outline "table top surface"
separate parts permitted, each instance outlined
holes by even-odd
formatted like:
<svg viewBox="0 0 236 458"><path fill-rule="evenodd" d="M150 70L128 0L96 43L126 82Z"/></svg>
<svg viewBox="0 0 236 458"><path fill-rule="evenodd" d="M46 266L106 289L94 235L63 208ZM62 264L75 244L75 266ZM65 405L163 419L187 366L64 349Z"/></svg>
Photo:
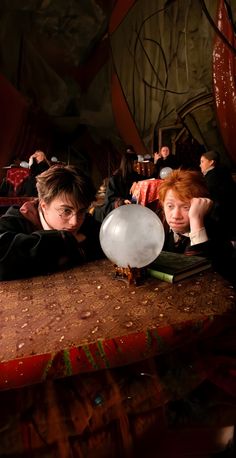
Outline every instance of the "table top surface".
<svg viewBox="0 0 236 458"><path fill-rule="evenodd" d="M142 286L129 285L121 280L114 279L114 269L110 261L105 259L54 274L16 281L1 282L0 289L1 317L0 388L9 383L13 386L19 386L19 380L11 380L13 373L25 383L31 383L31 375L37 381L41 380L54 368L54 376L69 374L119 365L135 361L162 351L182 339L191 338L192 328L196 329L196 323L200 323L199 332L211 325L212 317L221 317L232 309L235 303L235 294L233 288L215 272L207 271L175 284L171 284L149 277ZM37 365L37 374L32 375L32 365Z"/></svg>

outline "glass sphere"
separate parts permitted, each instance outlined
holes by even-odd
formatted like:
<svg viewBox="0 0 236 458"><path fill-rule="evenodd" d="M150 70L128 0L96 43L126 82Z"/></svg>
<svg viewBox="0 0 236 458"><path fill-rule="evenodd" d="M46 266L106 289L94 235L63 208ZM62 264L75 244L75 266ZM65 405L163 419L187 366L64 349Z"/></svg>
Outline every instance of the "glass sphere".
<svg viewBox="0 0 236 458"><path fill-rule="evenodd" d="M25 168L29 168L29 163L25 161L21 161L20 163L20 167Z"/></svg>
<svg viewBox="0 0 236 458"><path fill-rule="evenodd" d="M56 156L52 156L51 158L51 162L55 163L58 162L58 158Z"/></svg>
<svg viewBox="0 0 236 458"><path fill-rule="evenodd" d="M100 234L100 240L101 246L107 258L119 267L141 268L151 263L160 253L163 247L165 234L163 226L158 216L153 211L146 207L137 204L135 205L131 204L119 207L108 214L101 225Z"/></svg>
<svg viewBox="0 0 236 458"><path fill-rule="evenodd" d="M172 171L172 168L170 167L165 167L161 169L160 172L160 177L161 179L165 179Z"/></svg>

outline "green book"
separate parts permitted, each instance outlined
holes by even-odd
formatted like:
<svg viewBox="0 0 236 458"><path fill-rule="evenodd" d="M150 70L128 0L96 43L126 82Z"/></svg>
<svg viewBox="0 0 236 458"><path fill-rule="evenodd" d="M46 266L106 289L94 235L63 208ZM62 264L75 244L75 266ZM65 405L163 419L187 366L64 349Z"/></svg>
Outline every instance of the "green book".
<svg viewBox="0 0 236 458"><path fill-rule="evenodd" d="M172 283L179 281L210 268L211 264L209 260L203 257L197 256L189 256L184 254L162 251L155 261L148 266L147 270L149 275L159 279L167 282Z"/></svg>

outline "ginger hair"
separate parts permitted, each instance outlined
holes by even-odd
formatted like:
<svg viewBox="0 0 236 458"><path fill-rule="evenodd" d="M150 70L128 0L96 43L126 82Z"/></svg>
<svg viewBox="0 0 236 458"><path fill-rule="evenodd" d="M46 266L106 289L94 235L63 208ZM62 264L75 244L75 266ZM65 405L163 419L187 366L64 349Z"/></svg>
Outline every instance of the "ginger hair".
<svg viewBox="0 0 236 458"><path fill-rule="evenodd" d="M204 179L200 172L188 170L177 169L173 171L168 177L164 179L160 186L159 193L159 200L162 206L163 206L167 191L172 190L178 199L185 201L190 201L194 197L209 197L209 193L206 186Z"/></svg>

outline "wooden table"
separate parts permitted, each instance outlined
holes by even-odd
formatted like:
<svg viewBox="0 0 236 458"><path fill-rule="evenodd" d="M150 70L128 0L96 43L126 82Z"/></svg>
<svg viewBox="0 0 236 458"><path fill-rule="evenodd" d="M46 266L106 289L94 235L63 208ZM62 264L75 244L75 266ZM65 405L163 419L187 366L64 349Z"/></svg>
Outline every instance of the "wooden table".
<svg viewBox="0 0 236 458"><path fill-rule="evenodd" d="M196 401L196 393L193 399L197 407L198 428L208 421L209 410L206 405L214 406L214 386L222 387L224 405L230 405L230 393L236 395L235 378L235 294L231 286L214 272L208 271L173 285L151 278L141 287L129 286L122 281L113 279L113 267L109 261L103 260L60 273L19 281L1 282L0 289L0 340L0 401L1 407L0 456L54 456L58 458L76 457L87 458L118 458L122 457L142 458L152 449L161 457L167 433L184 421L194 425L194 413L190 414L192 393L201 390ZM174 409L179 400L187 405L187 413ZM219 428L222 416L219 411L213 415ZM206 398L205 386L210 384L210 389Z"/></svg>
<svg viewBox="0 0 236 458"><path fill-rule="evenodd" d="M206 272L172 285L150 277L143 286L128 286L124 281L113 279L113 267L109 261L104 259L60 273L18 281L1 282L0 289L1 320L0 375L0 389L7 389L32 384L46 379L130 364L172 349L198 338L208 332L218 332L218 326L223 326L235 302L235 295L231 286L214 272Z"/></svg>

